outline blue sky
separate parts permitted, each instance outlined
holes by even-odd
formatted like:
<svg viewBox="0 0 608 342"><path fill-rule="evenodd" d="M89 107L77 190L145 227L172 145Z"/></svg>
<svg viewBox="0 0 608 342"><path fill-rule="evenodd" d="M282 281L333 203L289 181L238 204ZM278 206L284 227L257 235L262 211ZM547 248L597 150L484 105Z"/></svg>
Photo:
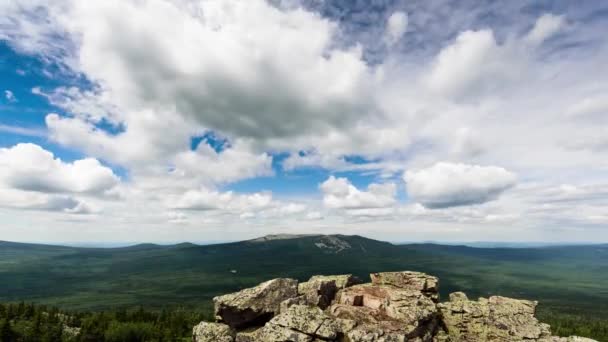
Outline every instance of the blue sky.
<svg viewBox="0 0 608 342"><path fill-rule="evenodd" d="M250 1L110 1L92 4L69 0L32 0L0 4L0 220L0 239L45 242L191 241L236 240L272 233L331 233L360 234L393 241L607 241L608 167L608 83L599 70L608 68L608 6L594 1L508 1Z"/></svg>

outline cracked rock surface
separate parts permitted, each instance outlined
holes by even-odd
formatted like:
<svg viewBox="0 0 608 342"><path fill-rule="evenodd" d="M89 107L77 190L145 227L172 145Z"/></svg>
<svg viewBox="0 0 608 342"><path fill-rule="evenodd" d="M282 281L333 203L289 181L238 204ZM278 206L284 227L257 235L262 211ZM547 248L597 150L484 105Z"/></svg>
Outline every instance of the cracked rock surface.
<svg viewBox="0 0 608 342"><path fill-rule="evenodd" d="M319 342L323 341L346 342L453 342L466 341L477 342L486 341L509 342L521 341L556 342L595 342L590 339L579 337L552 337L549 325L540 322L534 317L537 303L533 301L494 296L473 301L461 292L452 293L448 302L439 303L439 280L435 277L419 272L403 271L370 274L371 283L361 284L353 275L313 276L309 281L298 284L298 280L283 278L270 280L252 288L214 298L216 323L202 322L193 328L193 342Z"/></svg>

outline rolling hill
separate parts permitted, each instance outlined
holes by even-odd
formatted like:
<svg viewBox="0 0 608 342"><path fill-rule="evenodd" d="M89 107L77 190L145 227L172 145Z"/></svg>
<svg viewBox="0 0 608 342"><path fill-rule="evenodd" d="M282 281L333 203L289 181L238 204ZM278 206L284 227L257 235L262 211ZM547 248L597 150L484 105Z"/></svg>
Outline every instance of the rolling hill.
<svg viewBox="0 0 608 342"><path fill-rule="evenodd" d="M546 312L608 319L608 245L529 248L478 248L429 244L396 245L359 236L329 235L304 235L292 236L278 235L240 242L201 246L188 243L168 246L145 244L119 248L82 248L0 242L0 302L27 301L53 305L72 310L99 310L140 305L151 309L169 306L210 308L210 299L216 295L242 289L274 277L291 277L304 280L314 274L350 273L366 278L368 273L378 271L414 270L436 275L441 279L440 292L444 298L452 291L464 291L473 296L499 295L539 300L541 313Z"/></svg>

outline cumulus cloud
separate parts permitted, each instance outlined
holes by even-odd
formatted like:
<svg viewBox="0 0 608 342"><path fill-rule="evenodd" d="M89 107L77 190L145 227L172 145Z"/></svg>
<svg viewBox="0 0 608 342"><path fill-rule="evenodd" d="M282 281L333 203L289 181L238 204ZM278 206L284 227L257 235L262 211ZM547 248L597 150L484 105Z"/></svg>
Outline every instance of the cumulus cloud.
<svg viewBox="0 0 608 342"><path fill-rule="evenodd" d="M202 188L197 190L189 190L182 194L168 196L166 203L166 207L175 212L175 210L198 212L205 212L218 215L231 215L240 219L245 219L249 220L258 219L279 219L297 216L303 218L308 216L308 206L302 203L289 202L273 199L272 192L260 192L248 194L239 194L232 191L221 192L221 191Z"/></svg>
<svg viewBox="0 0 608 342"><path fill-rule="evenodd" d="M442 2L409 2L384 8L383 13L346 2L293 2L291 7L272 1L236 1L114 0L90 3L75 0L0 2L0 40L6 41L18 54L31 54L44 64L41 74L63 80L71 80L58 88L36 87L31 92L49 102L59 114L47 113L45 129L0 125L0 131L22 136L43 137L97 160L122 167L130 177L118 186L104 191L93 182L56 180L32 171L36 184L13 175L3 179L4 206L14 203L13 207L69 212L95 212L95 206L111 212L96 224L112 227L132 227L166 221L181 224L188 237L199 238L201 226L220 235L217 239L240 238L242 233L258 235L256 221L266 219L262 229L332 225L346 233L370 220L388 222L384 229L375 224L366 233L401 235L411 219L410 234L435 222L440 229L475 233L476 224L512 222L536 232L547 222L596 224L604 218L599 203L585 200L580 179L602 182L607 168L604 95L608 90L599 70L605 69L608 49L604 17L580 24L576 20L592 14L586 6L560 14L544 14L543 7L525 8L522 2L499 2L486 6L472 6L469 1L447 6ZM317 166L333 172L348 171L392 182L405 169L410 203L399 204L392 183L355 186L347 179L331 177L320 187L323 202L307 194L290 202L280 201L282 194L263 192L266 183L246 182L258 188L249 194L225 191L230 183L262 176L307 176ZM534 192L521 190L532 179L546 179L548 189L567 181L578 189L565 206L565 195ZM215 133L228 141L220 150L207 140L193 148L193 138ZM104 165L60 161L65 165L87 171ZM118 203L99 199L111 194L128 200ZM495 165L501 161L511 170L473 165ZM164 237L163 229L145 231ZM514 172L523 180L515 188Z"/></svg>
<svg viewBox="0 0 608 342"><path fill-rule="evenodd" d="M231 191L225 192L221 192L214 190L201 189L197 190L190 190L179 196L168 201L167 205L173 209L192 210L231 210L241 212L253 210L260 210L268 207L272 205L272 195L269 193L258 193L243 195L236 194Z"/></svg>
<svg viewBox="0 0 608 342"><path fill-rule="evenodd" d="M385 36L385 40L387 44L392 45L396 43L406 31L408 23L408 18L407 13L399 11L391 14L387 21L386 28Z"/></svg>
<svg viewBox="0 0 608 342"><path fill-rule="evenodd" d="M109 1L93 5L75 1L62 19L67 31L80 38L79 66L90 78L101 82L116 102L127 108L152 107L159 110L170 109L208 128L239 136L261 138L299 135L307 131L343 125L364 114L369 103L366 88L371 74L358 48L341 50L330 47L337 25L303 9L280 10L261 0L248 1L202 2L185 7L163 0L145 2ZM122 31L120 37L111 33L118 27ZM294 75L293 70L308 70ZM138 45L124 43L138 40Z"/></svg>
<svg viewBox="0 0 608 342"><path fill-rule="evenodd" d="M39 128L29 128L18 126L0 124L0 132L2 132L20 135L34 137L47 137L47 133L46 130Z"/></svg>
<svg viewBox="0 0 608 342"><path fill-rule="evenodd" d="M101 212L101 209L83 200L70 195L52 194L19 190L10 188L5 188L3 185L0 189L0 206L7 208L56 212L71 214L92 214Z"/></svg>
<svg viewBox="0 0 608 342"><path fill-rule="evenodd" d="M526 38L531 42L536 44L540 43L553 35L558 32L562 29L566 22L564 16L547 13L539 17L531 31L528 34Z"/></svg>
<svg viewBox="0 0 608 342"><path fill-rule="evenodd" d="M502 83L519 76L521 66L518 62L521 58L512 55L515 53L506 46L499 45L492 30L485 29L477 31L467 31L460 33L454 42L442 49L436 57L425 80L430 89L436 92L448 95L461 95L471 92L475 93L499 89Z"/></svg>
<svg viewBox="0 0 608 342"><path fill-rule="evenodd" d="M34 144L27 143L25 144L18 144L12 147L0 149L0 180L5 186L20 190L47 193L79 193L102 194L119 184L119 179L110 168L104 166L96 159L88 158L66 163L56 157L50 152Z"/></svg>
<svg viewBox="0 0 608 342"><path fill-rule="evenodd" d="M492 166L483 166L440 162L428 168L405 172L404 177L408 194L428 208L443 208L484 203L496 199L502 193L516 184L516 176L503 168Z"/></svg>
<svg viewBox="0 0 608 342"><path fill-rule="evenodd" d="M239 142L220 152L213 149L209 144L203 142L193 151L182 152L175 156L173 162L174 168L171 172L171 175L184 178L197 179L201 182L207 182L212 184L224 182L230 182L247 178L253 178L259 176L268 176L273 174L272 165L272 157L266 153L256 154L245 143Z"/></svg>
<svg viewBox="0 0 608 342"><path fill-rule="evenodd" d="M8 102L12 103L17 102L17 99L14 94L11 90L5 90L4 92L5 98Z"/></svg>
<svg viewBox="0 0 608 342"><path fill-rule="evenodd" d="M578 118L591 118L595 119L608 118L608 96L603 94L601 95L595 95L584 98L571 105L566 112L567 116Z"/></svg>
<svg viewBox="0 0 608 342"><path fill-rule="evenodd" d="M360 190L353 186L347 178L330 176L327 180L320 184L320 188L324 195L323 202L326 207L334 209L360 209L381 208L393 205L396 201L396 185L392 183L379 184L373 183L368 186L367 191Z"/></svg>

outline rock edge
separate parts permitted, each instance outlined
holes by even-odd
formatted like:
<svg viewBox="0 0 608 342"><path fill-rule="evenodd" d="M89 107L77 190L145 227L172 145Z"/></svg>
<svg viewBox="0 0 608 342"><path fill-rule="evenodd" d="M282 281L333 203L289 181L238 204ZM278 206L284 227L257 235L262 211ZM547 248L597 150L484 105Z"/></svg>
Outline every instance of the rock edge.
<svg viewBox="0 0 608 342"><path fill-rule="evenodd" d="M464 341L481 342L485 341L594 342L590 339L574 336L565 338L552 336L549 325L539 322L534 315L538 302L497 296L472 301L462 292L451 293L448 302L439 303L439 281L436 277L418 272L405 271L374 273L370 274L371 282L363 284L353 275L313 276L309 281L301 283L293 279L283 278L273 279L251 288L214 298L216 323L202 322L193 328L193 342L319 342L324 341L347 342L455 342Z"/></svg>

